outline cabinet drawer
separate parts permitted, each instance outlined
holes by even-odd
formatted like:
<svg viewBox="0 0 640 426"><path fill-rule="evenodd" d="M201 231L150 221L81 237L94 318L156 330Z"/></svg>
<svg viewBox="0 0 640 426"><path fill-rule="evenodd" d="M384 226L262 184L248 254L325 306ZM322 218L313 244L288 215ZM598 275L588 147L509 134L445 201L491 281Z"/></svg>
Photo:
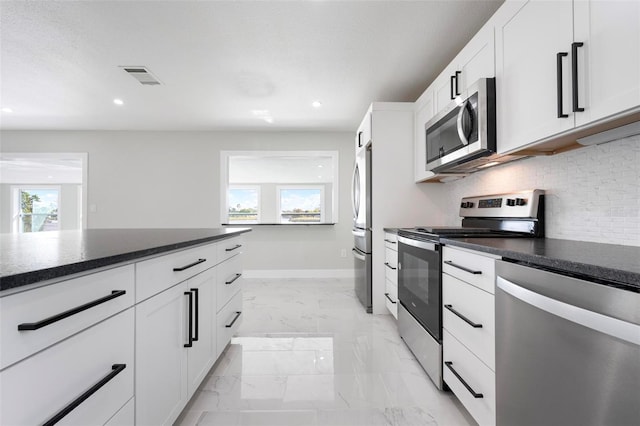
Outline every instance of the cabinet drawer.
<svg viewBox="0 0 640 426"><path fill-rule="evenodd" d="M443 379L478 423L480 425L495 425L495 374L446 330L443 330ZM462 379L474 392L482 394L481 398L474 397L469 389L464 386ZM455 376L451 369L455 370L461 379Z"/></svg>
<svg viewBox="0 0 640 426"><path fill-rule="evenodd" d="M217 244L209 244L168 254L137 263L136 264L136 302L142 301L213 266L217 263Z"/></svg>
<svg viewBox="0 0 640 426"><path fill-rule="evenodd" d="M479 289L444 273L442 277L443 285L443 326L462 343L485 363L490 369L495 371L495 326L494 295ZM475 327L460 317L465 317L469 322L483 327ZM451 311L456 311L459 315Z"/></svg>
<svg viewBox="0 0 640 426"><path fill-rule="evenodd" d="M241 290L243 278L242 277L242 255L236 255L218 266L217 287L217 303L216 312L220 311L237 292Z"/></svg>
<svg viewBox="0 0 640 426"><path fill-rule="evenodd" d="M469 283L494 295L495 279L495 259L499 259L499 257L485 254L480 255L472 252L446 246L443 249L443 272Z"/></svg>
<svg viewBox="0 0 640 426"><path fill-rule="evenodd" d="M385 233L385 247L392 250L397 251L397 234L391 233Z"/></svg>
<svg viewBox="0 0 640 426"><path fill-rule="evenodd" d="M393 283L386 279L385 303L387 308L397 320L397 304L398 300L397 295L397 284Z"/></svg>
<svg viewBox="0 0 640 426"><path fill-rule="evenodd" d="M0 298L0 328L2 339L0 350L0 370L24 358L132 306L134 299L134 269L133 264L80 277ZM18 330L19 324L24 328L38 328L36 329Z"/></svg>
<svg viewBox="0 0 640 426"><path fill-rule="evenodd" d="M106 381L100 388L60 420L59 424L87 425L104 424L133 397L134 359L134 312L131 308L5 370L0 373L0 424L11 425L41 424L49 420L99 382ZM114 367L125 365L124 369Z"/></svg>
<svg viewBox="0 0 640 426"><path fill-rule="evenodd" d="M385 275L387 279L391 281L397 285L397 258L398 260L397 252L386 248L385 251Z"/></svg>
<svg viewBox="0 0 640 426"><path fill-rule="evenodd" d="M242 292L240 291L234 295L230 301L223 307L217 315L217 353L216 357L220 355L242 322L242 313L243 307Z"/></svg>
<svg viewBox="0 0 640 426"><path fill-rule="evenodd" d="M218 262L222 262L242 252L243 243L241 235L230 239L226 239L218 243Z"/></svg>

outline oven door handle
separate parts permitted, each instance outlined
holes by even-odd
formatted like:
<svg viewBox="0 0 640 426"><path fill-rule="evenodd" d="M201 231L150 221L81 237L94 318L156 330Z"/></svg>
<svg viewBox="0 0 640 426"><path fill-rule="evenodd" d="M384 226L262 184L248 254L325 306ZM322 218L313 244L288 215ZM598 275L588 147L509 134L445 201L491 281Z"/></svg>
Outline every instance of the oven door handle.
<svg viewBox="0 0 640 426"><path fill-rule="evenodd" d="M433 251L438 251L438 247L436 244L427 242L404 237L398 236L398 243L404 244L418 248Z"/></svg>

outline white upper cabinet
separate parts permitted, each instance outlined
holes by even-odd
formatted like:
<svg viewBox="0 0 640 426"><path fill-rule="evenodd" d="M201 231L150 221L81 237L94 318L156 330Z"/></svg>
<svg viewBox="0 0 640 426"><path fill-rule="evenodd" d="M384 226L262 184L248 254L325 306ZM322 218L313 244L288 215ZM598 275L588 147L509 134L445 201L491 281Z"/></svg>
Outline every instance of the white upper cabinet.
<svg viewBox="0 0 640 426"><path fill-rule="evenodd" d="M573 115L570 103L571 64L569 56L561 56L570 51L573 38L572 29L572 3L568 1L531 1L527 2L506 2L498 13L499 17L496 26L496 54L497 146L498 152L503 153L556 133L570 129L574 126ZM558 75L561 75L562 91L560 97L557 89ZM558 68L558 53L560 58L561 69ZM567 115L560 119L557 115Z"/></svg>
<svg viewBox="0 0 640 426"><path fill-rule="evenodd" d="M426 133L425 124L433 117L435 112L434 103L434 96L433 89L429 88L415 103L414 122L415 131L414 140L414 165L415 181L420 182L434 176L434 173L426 170Z"/></svg>
<svg viewBox="0 0 640 426"><path fill-rule="evenodd" d="M507 1L495 15L496 52L498 153L507 153L602 119L640 108L640 1L541 1L526 1Z"/></svg>
<svg viewBox="0 0 640 426"><path fill-rule="evenodd" d="M578 106L585 109L576 115L576 126L607 117L640 105L640 1L574 1L574 41L584 43L577 51L578 69Z"/></svg>
<svg viewBox="0 0 640 426"><path fill-rule="evenodd" d="M445 69L436 79L430 87L433 88L435 113L442 111L450 105L460 91L459 83L456 82L456 78L460 73L457 68L457 63L454 61L448 65Z"/></svg>
<svg viewBox="0 0 640 426"><path fill-rule="evenodd" d="M457 76L459 92L464 98L470 95L467 91L469 87L482 78L491 78L495 76L495 45L494 28L490 20L489 24L484 26L470 41L458 55L456 59L458 75Z"/></svg>

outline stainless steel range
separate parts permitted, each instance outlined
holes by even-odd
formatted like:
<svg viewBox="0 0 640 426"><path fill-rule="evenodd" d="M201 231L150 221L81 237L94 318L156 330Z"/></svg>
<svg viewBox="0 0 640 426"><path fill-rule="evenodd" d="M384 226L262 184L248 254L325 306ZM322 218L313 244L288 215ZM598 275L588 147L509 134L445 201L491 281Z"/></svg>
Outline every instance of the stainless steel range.
<svg viewBox="0 0 640 426"><path fill-rule="evenodd" d="M511 193L469 197L463 198L460 205L460 215L463 219L460 227L423 226L398 230L398 297L400 302L398 310L398 328L401 336L438 388L443 389L442 374L442 305L441 254L442 238L479 238L484 237L517 238L531 238L544 237L544 190L528 190Z"/></svg>

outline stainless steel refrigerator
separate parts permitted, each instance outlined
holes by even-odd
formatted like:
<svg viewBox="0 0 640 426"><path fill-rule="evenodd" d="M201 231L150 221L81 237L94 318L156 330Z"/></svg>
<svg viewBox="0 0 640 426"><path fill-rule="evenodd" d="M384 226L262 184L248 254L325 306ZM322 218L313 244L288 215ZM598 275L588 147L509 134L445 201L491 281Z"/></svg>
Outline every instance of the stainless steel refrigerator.
<svg viewBox="0 0 640 426"><path fill-rule="evenodd" d="M351 194L353 213L353 226L354 246L352 250L354 257L355 281L355 290L356 294L368 313L372 313L372 255L371 206L371 143L357 151L352 180L352 190Z"/></svg>

